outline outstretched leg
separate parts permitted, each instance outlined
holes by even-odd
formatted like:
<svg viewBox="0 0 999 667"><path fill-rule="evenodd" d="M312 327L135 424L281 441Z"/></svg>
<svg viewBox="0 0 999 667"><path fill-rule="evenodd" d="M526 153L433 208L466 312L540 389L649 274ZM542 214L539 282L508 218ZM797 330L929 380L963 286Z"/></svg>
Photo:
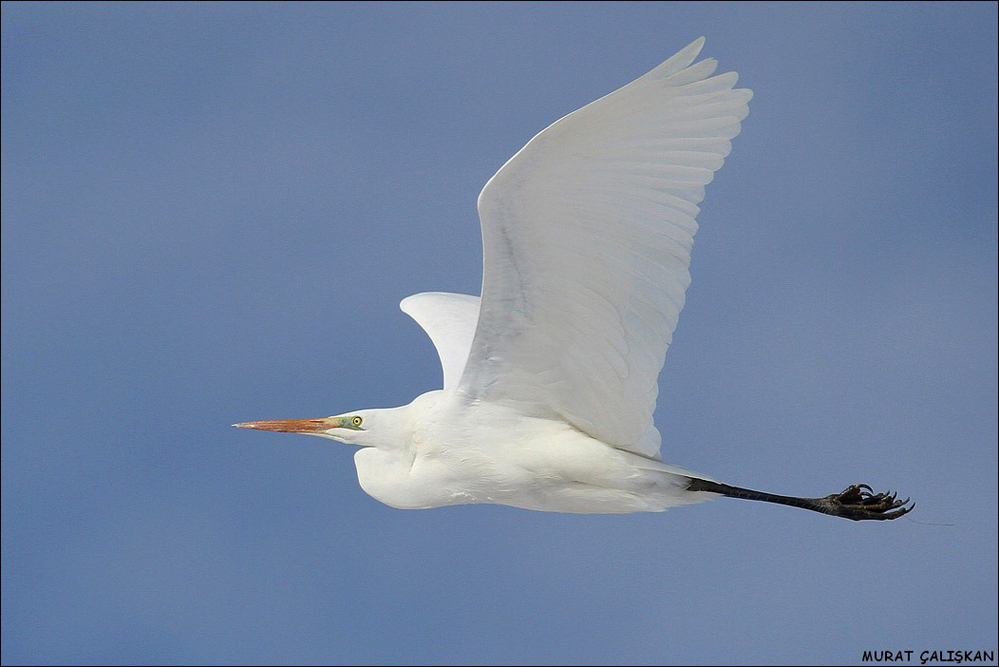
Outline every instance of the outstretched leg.
<svg viewBox="0 0 999 667"><path fill-rule="evenodd" d="M905 507L909 500L897 500L895 493L874 493L871 487L865 484L852 485L840 493L817 498L790 497L731 486L697 478L691 478L687 490L715 493L729 497L788 505L857 521L864 520L890 520L903 516L912 510L916 504Z"/></svg>

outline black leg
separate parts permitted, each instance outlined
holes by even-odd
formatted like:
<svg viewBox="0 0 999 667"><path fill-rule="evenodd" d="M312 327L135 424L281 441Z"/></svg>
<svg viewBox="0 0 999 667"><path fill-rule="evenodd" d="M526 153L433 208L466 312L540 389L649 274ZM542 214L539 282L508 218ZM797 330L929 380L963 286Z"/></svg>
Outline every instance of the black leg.
<svg viewBox="0 0 999 667"><path fill-rule="evenodd" d="M882 493L875 494L870 486L864 484L852 485L840 493L818 498L806 498L785 496L736 487L697 478L691 478L687 490L694 491L715 493L729 497L788 505L858 521L863 520L891 520L903 516L912 510L915 504L905 507L909 500L897 500L896 494Z"/></svg>

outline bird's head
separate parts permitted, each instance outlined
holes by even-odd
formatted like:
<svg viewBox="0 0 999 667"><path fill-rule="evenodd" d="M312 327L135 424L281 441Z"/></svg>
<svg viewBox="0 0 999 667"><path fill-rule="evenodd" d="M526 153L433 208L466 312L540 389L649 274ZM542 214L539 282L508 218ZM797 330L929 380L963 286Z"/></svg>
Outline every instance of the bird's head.
<svg viewBox="0 0 999 667"><path fill-rule="evenodd" d="M384 422L386 410L361 410L341 415L313 419L253 421L233 424L234 427L258 430L307 434L333 439L344 443L365 446L376 446L375 438L384 438L387 434L378 428L380 422Z"/></svg>

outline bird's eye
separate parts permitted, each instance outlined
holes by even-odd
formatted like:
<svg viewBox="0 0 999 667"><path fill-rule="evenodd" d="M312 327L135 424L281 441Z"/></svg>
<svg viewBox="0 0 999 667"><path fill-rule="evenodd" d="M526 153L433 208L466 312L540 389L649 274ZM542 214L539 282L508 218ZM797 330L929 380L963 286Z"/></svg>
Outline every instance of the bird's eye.
<svg viewBox="0 0 999 667"><path fill-rule="evenodd" d="M350 422L353 427L360 427L363 421L361 417L359 416L356 416L352 417Z"/></svg>

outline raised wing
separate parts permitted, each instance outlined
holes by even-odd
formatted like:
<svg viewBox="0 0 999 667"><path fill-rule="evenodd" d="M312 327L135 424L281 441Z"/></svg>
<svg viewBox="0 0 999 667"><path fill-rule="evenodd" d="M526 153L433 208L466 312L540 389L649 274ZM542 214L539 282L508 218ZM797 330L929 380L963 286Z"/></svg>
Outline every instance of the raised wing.
<svg viewBox="0 0 999 667"><path fill-rule="evenodd" d="M478 199L484 246L484 270L480 316L459 390L470 398L513 405L526 414L564 419L585 433L617 447L653 457L658 455L659 436L652 421L658 391L657 378L684 302L698 204L738 133L752 92L733 88L738 76L733 72L712 77L717 62L710 59L691 65L703 45L702 37L644 76L550 125L513 157L489 180Z"/></svg>
<svg viewBox="0 0 999 667"><path fill-rule="evenodd" d="M400 309L414 319L426 332L435 346L442 365L444 389L448 389L456 385L461 376L468 357L479 314L479 297L453 293L427 292L410 296L400 301Z"/></svg>

